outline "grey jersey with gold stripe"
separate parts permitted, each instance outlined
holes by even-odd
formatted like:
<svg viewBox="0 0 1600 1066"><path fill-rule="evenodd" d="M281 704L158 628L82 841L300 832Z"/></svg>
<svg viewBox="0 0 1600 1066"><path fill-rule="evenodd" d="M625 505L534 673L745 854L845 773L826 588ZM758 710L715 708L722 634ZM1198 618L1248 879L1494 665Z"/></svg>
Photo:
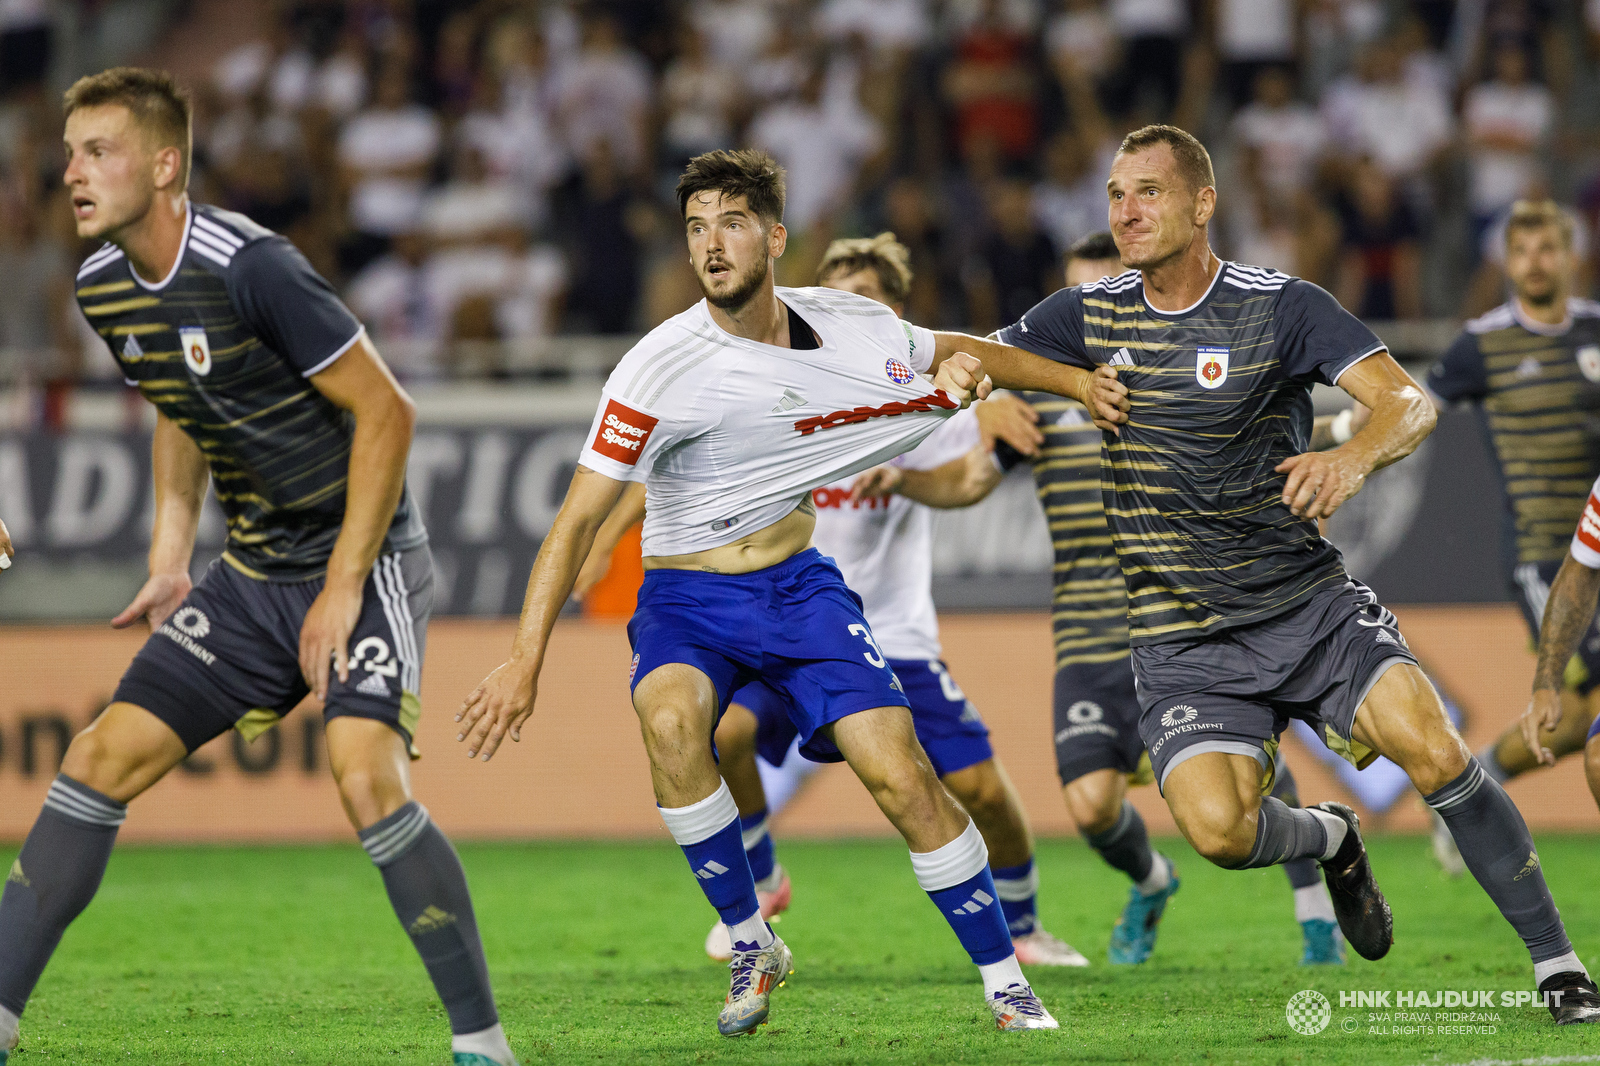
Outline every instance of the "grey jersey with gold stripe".
<svg viewBox="0 0 1600 1066"><path fill-rule="evenodd" d="M1427 374L1428 389L1446 402L1471 401L1480 405L1488 438L1499 465L1509 526L1514 533L1515 560L1520 564L1562 561L1584 508L1594 476L1589 419L1600 404L1600 304L1588 300L1570 299L1565 322L1551 326L1531 320L1510 302L1472 321Z"/></svg>
<svg viewBox="0 0 1600 1066"><path fill-rule="evenodd" d="M1080 404L1049 393L1030 392L1021 395L1039 414L1038 427L1045 438L1037 457L1032 460L1032 473L1053 544L1052 628L1057 670L1071 665L1104 663L1127 659L1130 655L1127 587L1115 552L1101 494L1101 434ZM996 456L1007 470L1024 459L1002 442L996 446Z"/></svg>
<svg viewBox="0 0 1600 1066"><path fill-rule="evenodd" d="M135 275L122 251L108 244L87 259L78 274L76 295L87 320L108 343L127 380L197 444L210 466L213 488L228 522L224 559L252 578L300 581L322 573L343 522L354 419L317 391L307 379L331 365L361 338L361 325L291 243L242 216L203 205L191 205L179 255L167 277L153 284ZM388 531L384 551L402 551L426 542L426 534L405 493Z"/></svg>
<svg viewBox="0 0 1600 1066"><path fill-rule="evenodd" d="M1193 305L1175 313L1157 312L1144 299L1142 275L1135 271L1054 293L998 335L1006 343L1078 366L1114 365L1130 390L1132 412L1119 437L1103 435L1101 491L1114 546L1129 590L1129 641L1136 646L1192 639L1273 618L1308 600L1317 590L1347 581L1339 551L1319 536L1314 522L1295 517L1280 499L1285 477L1274 469L1282 460L1306 450L1312 421L1311 383L1334 383L1347 367L1383 348L1375 336L1319 287L1277 272L1223 262L1207 292Z"/></svg>

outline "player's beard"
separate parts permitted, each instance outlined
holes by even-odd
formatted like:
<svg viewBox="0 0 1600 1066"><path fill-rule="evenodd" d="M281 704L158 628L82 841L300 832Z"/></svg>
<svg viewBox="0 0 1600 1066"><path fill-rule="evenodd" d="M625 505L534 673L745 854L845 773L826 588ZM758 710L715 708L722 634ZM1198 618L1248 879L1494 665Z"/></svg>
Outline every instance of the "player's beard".
<svg viewBox="0 0 1600 1066"><path fill-rule="evenodd" d="M1546 274L1538 278L1534 285L1527 284L1536 279L1524 279L1524 284L1515 286L1518 298L1525 304L1532 307L1548 307L1554 303L1559 287L1555 284L1554 279Z"/></svg>
<svg viewBox="0 0 1600 1066"><path fill-rule="evenodd" d="M758 264L754 264L743 273L738 275L735 286L716 295L707 287L704 279L700 277L700 284L708 302L722 310L734 310L744 306L755 296L765 281L770 267L770 260L763 260Z"/></svg>

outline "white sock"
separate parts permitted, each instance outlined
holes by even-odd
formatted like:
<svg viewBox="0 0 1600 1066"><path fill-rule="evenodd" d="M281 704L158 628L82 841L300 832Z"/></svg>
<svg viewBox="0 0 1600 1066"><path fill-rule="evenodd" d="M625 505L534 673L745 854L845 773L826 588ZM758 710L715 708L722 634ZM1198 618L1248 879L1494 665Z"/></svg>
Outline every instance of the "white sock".
<svg viewBox="0 0 1600 1066"><path fill-rule="evenodd" d="M1335 856L1344 841L1350 826L1342 817L1314 808L1307 808L1308 813L1317 818L1324 826L1328 839L1327 848L1319 858L1329 860Z"/></svg>
<svg viewBox="0 0 1600 1066"><path fill-rule="evenodd" d="M1014 984L1028 985L1014 953L1005 959L995 963L979 965L980 974L984 984L985 999L990 999L996 992L1000 992Z"/></svg>
<svg viewBox="0 0 1600 1066"><path fill-rule="evenodd" d="M1151 869L1143 880L1136 882L1137 889L1145 896L1149 896L1163 890L1171 884L1171 866L1167 859L1158 852L1152 852L1153 859Z"/></svg>
<svg viewBox="0 0 1600 1066"><path fill-rule="evenodd" d="M1534 978L1536 987L1549 977L1559 973L1572 971L1581 972L1588 976L1588 972L1575 952L1570 952L1562 956L1534 964Z"/></svg>
<svg viewBox="0 0 1600 1066"><path fill-rule="evenodd" d="M731 939L734 943L754 943L763 950L774 942L775 936L758 911L748 918L732 926L728 926Z"/></svg>
<svg viewBox="0 0 1600 1066"><path fill-rule="evenodd" d="M780 863L775 862L772 873L766 878L755 882L755 886L758 892L766 892L770 893L776 891L783 879L784 871Z"/></svg>
<svg viewBox="0 0 1600 1066"><path fill-rule="evenodd" d="M0 1005L0 1050L9 1050L16 1046L20 1017Z"/></svg>
<svg viewBox="0 0 1600 1066"><path fill-rule="evenodd" d="M457 1034L452 1037L452 1052L479 1054L489 1058L503 1066L509 1066L516 1061L504 1033L502 1025L498 1023L491 1027L471 1034Z"/></svg>
<svg viewBox="0 0 1600 1066"><path fill-rule="evenodd" d="M1315 919L1336 923L1337 919L1331 903L1331 898L1325 884L1319 881L1317 884L1294 890L1294 898L1295 920L1300 923Z"/></svg>

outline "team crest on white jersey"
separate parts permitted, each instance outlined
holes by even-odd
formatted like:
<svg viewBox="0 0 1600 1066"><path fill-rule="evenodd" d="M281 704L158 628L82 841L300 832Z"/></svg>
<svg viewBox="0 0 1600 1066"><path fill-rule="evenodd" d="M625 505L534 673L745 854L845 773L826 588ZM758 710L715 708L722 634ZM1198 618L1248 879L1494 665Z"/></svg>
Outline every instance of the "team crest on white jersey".
<svg viewBox="0 0 1600 1066"><path fill-rule="evenodd" d="M1578 349L1576 353L1576 360L1583 375L1589 382L1600 382L1600 346L1594 345L1587 345Z"/></svg>
<svg viewBox="0 0 1600 1066"><path fill-rule="evenodd" d="M1228 375L1229 357L1230 349L1226 347L1212 347L1202 346L1197 348L1195 377L1198 383L1206 389L1216 389L1226 382Z"/></svg>
<svg viewBox="0 0 1600 1066"><path fill-rule="evenodd" d="M887 375L890 379L898 384L909 384L915 376L914 372L905 363L890 357L886 362L885 367Z"/></svg>
<svg viewBox="0 0 1600 1066"><path fill-rule="evenodd" d="M206 376L211 372L212 362L208 339L203 327L181 327L178 332L183 351L185 362L193 373L198 376Z"/></svg>

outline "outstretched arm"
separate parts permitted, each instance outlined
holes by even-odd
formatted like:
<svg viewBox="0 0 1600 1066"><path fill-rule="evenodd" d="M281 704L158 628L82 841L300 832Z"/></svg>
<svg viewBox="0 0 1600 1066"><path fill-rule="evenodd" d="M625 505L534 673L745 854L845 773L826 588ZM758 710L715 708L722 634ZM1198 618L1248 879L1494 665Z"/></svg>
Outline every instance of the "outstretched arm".
<svg viewBox="0 0 1600 1066"><path fill-rule="evenodd" d="M936 345L932 368L936 368L953 353L962 352L978 357L997 388L1048 392L1080 401L1090 412L1097 426L1116 432L1118 424L1126 422L1129 405L1127 388L1117 380L1116 371L1108 366L1101 366L1092 373L1079 367L1049 359L1015 347L959 333L935 332Z"/></svg>
<svg viewBox="0 0 1600 1066"><path fill-rule="evenodd" d="M593 587L606 577L609 571L613 555L623 535L634 525L643 520L645 513L646 492L643 483L629 483L596 535L586 560L580 570L573 589L573 597L582 601Z"/></svg>
<svg viewBox="0 0 1600 1066"><path fill-rule="evenodd" d="M462 725L457 741L467 741L469 759L481 753L485 762L491 758L508 732L513 741L520 741L520 726L533 711L538 677L551 631L574 586L580 566L588 556L599 529L613 509L626 484L579 465L572 480L565 501L541 547L531 573L510 659L492 672L464 702L455 720Z"/></svg>
<svg viewBox="0 0 1600 1066"><path fill-rule="evenodd" d="M1423 391L1386 351L1380 351L1351 366L1338 378L1338 385L1372 412L1366 425L1347 442L1329 451L1312 451L1285 459L1275 471L1288 474L1281 500L1298 516L1309 518L1329 517L1347 500L1358 492L1369 474L1409 455L1433 429L1438 415Z"/></svg>
<svg viewBox="0 0 1600 1066"><path fill-rule="evenodd" d="M1583 565L1569 552L1550 588L1541 626L1532 699L1521 720L1522 735L1529 751L1535 754L1541 764L1555 765L1555 755L1540 743L1539 732L1555 729L1561 719L1561 695L1566 667L1593 619L1600 590L1600 570Z"/></svg>
<svg viewBox="0 0 1600 1066"><path fill-rule="evenodd" d="M979 444L960 457L928 470L905 469L890 465L874 468L861 474L852 485L851 498L854 503L869 498L899 495L934 508L951 509L973 505L981 501L999 484L1003 477L986 446Z"/></svg>

